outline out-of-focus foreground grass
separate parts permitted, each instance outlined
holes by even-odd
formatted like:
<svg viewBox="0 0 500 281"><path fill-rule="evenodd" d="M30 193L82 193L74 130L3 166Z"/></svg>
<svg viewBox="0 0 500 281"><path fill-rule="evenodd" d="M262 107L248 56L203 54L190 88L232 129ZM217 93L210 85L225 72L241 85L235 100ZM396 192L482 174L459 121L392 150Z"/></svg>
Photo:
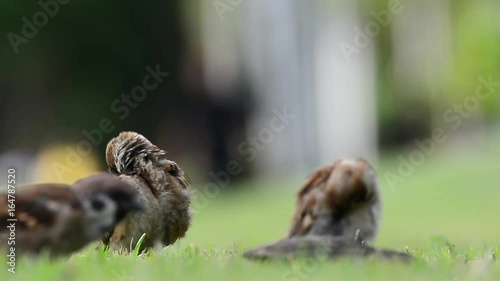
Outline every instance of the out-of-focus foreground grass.
<svg viewBox="0 0 500 281"><path fill-rule="evenodd" d="M384 175L388 172L398 174L399 156L408 158L410 151L386 153L377 168L382 186L384 205L384 215L377 246L403 250L407 247L421 260L409 265L379 261L342 260L333 262L321 262L302 260L291 262L256 262L244 260L240 255L244 249L279 239L286 233L294 205L295 192L305 179L277 179L272 182L247 183L236 192L222 193L196 212L195 220L185 239L162 251L140 256L107 253L95 249L95 245L67 259L50 260L46 258L33 259L25 258L18 259L16 274L6 272L6 257L2 258L0 280L238 280L465 280L500 280L500 263L494 260L500 255L500 225L498 217L500 213L500 189L498 185L500 147L494 143L478 145L474 148L448 150L426 158L423 164L415 168L414 173L390 188Z"/></svg>

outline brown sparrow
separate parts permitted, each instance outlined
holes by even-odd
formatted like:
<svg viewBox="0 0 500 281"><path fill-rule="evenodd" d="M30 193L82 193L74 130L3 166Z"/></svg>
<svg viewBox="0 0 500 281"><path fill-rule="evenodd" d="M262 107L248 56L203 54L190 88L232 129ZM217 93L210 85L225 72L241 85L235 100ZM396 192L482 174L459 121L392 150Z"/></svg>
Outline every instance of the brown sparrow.
<svg viewBox="0 0 500 281"><path fill-rule="evenodd" d="M13 196L6 194L0 195L0 249L4 249L10 252L36 254L45 251L54 256L69 254L80 249L89 243L99 239L130 212L141 209L134 188L122 181L118 177L105 173L101 173L75 182L72 186L61 184L39 184L22 187Z"/></svg>
<svg viewBox="0 0 500 281"><path fill-rule="evenodd" d="M365 159L340 159L333 164L317 169L298 193L296 203L296 209L289 232L286 238L275 243L247 251L244 255L249 258L257 258L292 257L302 253L313 257L319 252L331 257L347 255L360 256L379 255L385 257L391 257L408 256L401 253L388 250L379 250L367 245L375 240L381 218L381 203L379 187L374 169Z"/></svg>
<svg viewBox="0 0 500 281"><path fill-rule="evenodd" d="M375 171L365 159L340 159L330 165L317 169L298 193L296 203L296 209L288 236L289 238L298 236L313 235L324 235L343 236L358 241L372 242L376 238L381 217L381 203L379 187Z"/></svg>
<svg viewBox="0 0 500 281"><path fill-rule="evenodd" d="M106 150L106 159L110 172L118 176L124 181L134 186L139 195L139 199L145 208L141 213L130 214L107 235L103 241L106 245L110 245L114 249L127 251L130 247L135 248L135 244L142 235L147 234L141 246L141 250L158 245L169 245L184 236L191 223L190 198L190 193L188 189L189 181L186 175L175 162L165 159L166 152L160 149L143 136L134 132L121 132L118 136L109 141Z"/></svg>

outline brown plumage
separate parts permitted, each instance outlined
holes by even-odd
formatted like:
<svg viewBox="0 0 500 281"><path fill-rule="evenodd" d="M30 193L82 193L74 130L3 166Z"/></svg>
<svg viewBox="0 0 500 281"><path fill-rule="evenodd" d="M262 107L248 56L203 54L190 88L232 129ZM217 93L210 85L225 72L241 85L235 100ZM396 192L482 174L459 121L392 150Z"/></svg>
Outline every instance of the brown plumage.
<svg viewBox="0 0 500 281"><path fill-rule="evenodd" d="M325 235L344 236L361 241L370 242L375 239L381 218L381 204L378 184L374 170L365 159L341 159L332 164L316 170L297 195L296 210L293 216L291 228L287 237L310 235Z"/></svg>
<svg viewBox="0 0 500 281"><path fill-rule="evenodd" d="M13 246L17 254L36 254L45 251L54 256L68 254L78 250L91 242L99 239L129 212L139 209L135 191L131 186L121 181L117 176L102 173L75 182L72 186L61 184L38 184L29 186L19 187L15 195L15 202L6 194L0 195L0 249L8 250ZM9 225L15 225L15 239L9 239L10 233ZM9 211L13 202L16 208Z"/></svg>
<svg viewBox="0 0 500 281"><path fill-rule="evenodd" d="M408 260L412 259L409 255L395 251L381 249L377 249L369 245L376 237L381 217L381 206L380 193L375 171L365 159L341 159L331 164L316 170L297 194L296 208L288 234L285 238L277 242L250 250L244 253L245 257L255 259L290 258L302 255L308 257L327 256L331 258L346 256L366 257L371 256Z"/></svg>
<svg viewBox="0 0 500 281"><path fill-rule="evenodd" d="M160 149L140 134L133 132L121 132L118 136L109 141L106 150L106 159L110 172L118 176L124 181L134 186L139 194L139 198L145 207L143 212L130 215L104 238L104 243L115 249L128 251L131 244L134 249L135 244L144 232L146 236L141 248L144 249L159 245L163 246L172 244L178 239L184 236L191 223L190 198L190 193L188 189L189 181L186 175L175 162L165 159L166 152Z"/></svg>

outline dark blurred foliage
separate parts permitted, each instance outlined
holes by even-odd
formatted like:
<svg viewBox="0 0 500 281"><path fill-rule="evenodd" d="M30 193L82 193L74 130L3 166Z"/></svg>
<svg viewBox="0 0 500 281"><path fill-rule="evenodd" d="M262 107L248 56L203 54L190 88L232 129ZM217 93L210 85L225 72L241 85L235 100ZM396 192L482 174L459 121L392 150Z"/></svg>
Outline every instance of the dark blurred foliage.
<svg viewBox="0 0 500 281"><path fill-rule="evenodd" d="M10 44L4 44L2 51L2 120L2 136L0 143L2 148L21 146L35 147L42 141L59 137L49 128L96 128L103 117L109 117L117 127L116 132L122 129L138 130L146 134L153 134L163 120L170 118L187 106L176 79L167 79L130 113L135 118L128 118L123 122L117 122L118 116L111 111L111 103L123 93L130 94L132 87L142 84L142 79L146 74L145 67L160 64L160 69L178 75L174 70L178 68L182 40L179 31L179 15L177 1L152 1L145 3L134 1L72 1L68 4L61 5L59 13L49 21L29 43L20 45L18 54L14 53ZM21 17L33 14L41 8L33 2L24 6L11 1L9 5L2 4L2 35L12 31L19 34L22 26Z"/></svg>
<svg viewBox="0 0 500 281"><path fill-rule="evenodd" d="M48 21L28 43L19 45L19 53L15 53L7 37L3 36L0 55L0 89L2 100L0 104L0 151L8 149L34 150L48 143L70 140L77 142L85 138L80 130L92 131L99 128L100 121L104 118L111 119L115 128L110 134L103 133L103 141L97 146L99 155L103 155L107 140L122 130L135 130L157 141L175 156L175 152L195 146L197 151L212 147L210 142L224 140L227 129L225 124L212 130L215 122L237 113L203 102L184 93L179 70L182 64L184 44L180 26L182 13L179 1L73 1L60 6L56 17L50 17ZM112 110L112 103L124 93L128 95L135 86L142 85L142 79L147 74L146 65L155 70L156 64L162 72L171 73L157 88L148 92L145 100L138 103L135 109L131 108L128 116L124 119L125 113ZM6 35L10 32L22 35L22 17L26 17L33 23L33 15L42 9L36 2L2 1L1 6L0 33ZM225 149L215 144L216 155L227 158ZM216 131L212 137L210 131Z"/></svg>

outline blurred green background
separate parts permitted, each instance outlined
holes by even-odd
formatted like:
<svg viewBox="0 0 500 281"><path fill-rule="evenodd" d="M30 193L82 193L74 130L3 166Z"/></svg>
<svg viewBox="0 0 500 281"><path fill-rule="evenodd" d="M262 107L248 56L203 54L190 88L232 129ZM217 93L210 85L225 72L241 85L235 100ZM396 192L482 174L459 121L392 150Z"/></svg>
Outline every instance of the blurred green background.
<svg viewBox="0 0 500 281"><path fill-rule="evenodd" d="M168 152L168 157L178 163L193 180L196 216L193 226L179 247L226 250L247 248L279 238L286 232L293 208L295 193L313 169L342 157L365 157L377 168L383 190L384 218L377 245L398 249L423 247L429 251L428 244L436 235L446 237L466 254L469 249L497 248L500 242L498 178L500 150L500 2L493 0L426 1L422 0L311 1L216 0L156 1L43 1L3 1L0 5L0 33L4 35L0 45L0 170L16 167L20 183L49 181L70 183L79 178L105 169L104 152L107 141L124 129L137 131ZM226 178L228 163L238 163L242 171ZM158 67L166 75L146 78ZM450 279L456 273L431 275ZM290 120L282 120L284 111L291 115Z"/></svg>

